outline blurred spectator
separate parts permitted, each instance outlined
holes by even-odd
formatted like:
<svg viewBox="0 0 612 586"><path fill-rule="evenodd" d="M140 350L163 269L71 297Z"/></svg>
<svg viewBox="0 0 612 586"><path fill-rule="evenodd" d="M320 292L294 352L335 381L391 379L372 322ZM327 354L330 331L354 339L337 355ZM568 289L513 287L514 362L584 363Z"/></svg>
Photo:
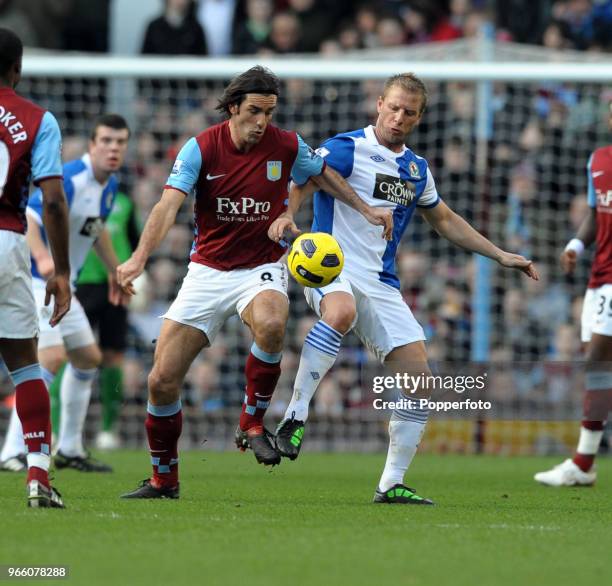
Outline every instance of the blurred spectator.
<svg viewBox="0 0 612 586"><path fill-rule="evenodd" d="M257 53L259 49L263 47L268 38L271 28L270 24L274 8L273 0L247 0L246 5L246 19L242 22L238 24L234 38L233 47L233 53L238 54L253 54Z"/></svg>
<svg viewBox="0 0 612 586"><path fill-rule="evenodd" d="M499 28L509 33L512 41L519 43L537 44L545 33L546 24L549 20L553 1L549 0L506 0L502 2L495 2L496 23Z"/></svg>
<svg viewBox="0 0 612 586"><path fill-rule="evenodd" d="M200 0L198 5L197 16L199 21L204 29L207 42L208 52L211 56L224 56L232 53L232 42L237 14L237 0Z"/></svg>
<svg viewBox="0 0 612 586"><path fill-rule="evenodd" d="M69 51L100 52L107 52L109 43L109 14L110 2L106 0L69 0L70 12L63 20L63 34L64 42L62 48ZM51 4L60 4L63 0L51 0ZM51 26L48 22L42 26ZM57 17L53 20L58 23Z"/></svg>
<svg viewBox="0 0 612 586"><path fill-rule="evenodd" d="M73 20L73 12L75 8L75 0L19 0L19 5L27 14L35 29L38 39L37 47L56 50L67 48L63 34L69 20ZM105 0L96 0L88 4L96 4L94 11L104 8ZM102 33L108 35L108 30L104 29ZM103 21L100 21L100 28L103 28ZM17 29L21 36L21 29ZM101 38L98 42L102 42Z"/></svg>
<svg viewBox="0 0 612 586"><path fill-rule="evenodd" d="M378 44L377 35L376 31L378 20L378 15L377 10L374 4L363 4L357 11L355 18L355 24L361 39L361 42L365 48L375 48Z"/></svg>
<svg viewBox="0 0 612 586"><path fill-rule="evenodd" d="M22 3L18 3L17 0L0 0L0 27L6 28L10 30L17 31L24 46L29 47L36 47L40 46L40 39L28 13L25 9Z"/></svg>
<svg viewBox="0 0 612 586"><path fill-rule="evenodd" d="M542 45L547 48L557 50L572 48L572 44L569 40L569 31L567 25L563 22L554 20L547 25L542 36Z"/></svg>
<svg viewBox="0 0 612 586"><path fill-rule="evenodd" d="M322 41L332 32L332 28L334 24L329 15L329 11L320 0L288 0L289 9L294 13L299 22L301 34L301 50L308 53L313 52L317 52Z"/></svg>
<svg viewBox="0 0 612 586"><path fill-rule="evenodd" d="M277 54L292 53L300 52L302 50L301 39L302 32L298 18L291 12L282 12L275 15L272 20L271 27L271 31L265 49Z"/></svg>
<svg viewBox="0 0 612 586"><path fill-rule="evenodd" d="M192 0L164 0L164 12L149 23L146 29L141 52L145 54L166 55L205 55L207 52L204 32L195 15L195 6Z"/></svg>
<svg viewBox="0 0 612 586"><path fill-rule="evenodd" d="M390 17L384 17L378 23L376 29L378 46L383 47L394 47L399 46L405 43L405 33L402 24L398 19Z"/></svg>

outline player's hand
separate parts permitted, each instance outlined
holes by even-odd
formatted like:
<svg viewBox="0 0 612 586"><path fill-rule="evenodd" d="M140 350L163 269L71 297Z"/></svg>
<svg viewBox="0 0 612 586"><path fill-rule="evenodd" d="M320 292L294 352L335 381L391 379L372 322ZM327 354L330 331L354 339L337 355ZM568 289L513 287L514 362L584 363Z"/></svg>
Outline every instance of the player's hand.
<svg viewBox="0 0 612 586"><path fill-rule="evenodd" d="M49 305L52 296L54 296L54 304L53 313L49 322L52 327L55 327L70 309L71 301L71 291L69 277L64 275L54 275L48 279L46 286L45 302L45 306Z"/></svg>
<svg viewBox="0 0 612 586"><path fill-rule="evenodd" d="M131 297L134 293L128 291L124 291L118 284L116 276L112 271L108 275L108 299L111 304L117 306L127 306ZM130 291L134 290L133 284Z"/></svg>
<svg viewBox="0 0 612 586"><path fill-rule="evenodd" d="M504 252L498 260L499 264L505 267L518 269L531 278L535 280L539 280L539 275L532 261L520 255L511 253Z"/></svg>
<svg viewBox="0 0 612 586"><path fill-rule="evenodd" d="M129 295L135 295L135 289L132 282L143 272L145 263L136 258L132 255L129 259L117 267L116 274L117 281L123 292Z"/></svg>
<svg viewBox="0 0 612 586"><path fill-rule="evenodd" d="M293 216L283 213L271 224L268 230L268 237L275 242L279 242L283 238L285 231L289 231L293 236L297 237L301 233L294 221Z"/></svg>
<svg viewBox="0 0 612 586"><path fill-rule="evenodd" d="M36 266L41 277L46 280L52 276L55 270L55 267L52 256L47 254L36 259Z"/></svg>
<svg viewBox="0 0 612 586"><path fill-rule="evenodd" d="M371 224L384 226L383 237L386 240L391 240L393 235L393 218L392 213L390 210L377 207L368 206L363 215Z"/></svg>
<svg viewBox="0 0 612 586"><path fill-rule="evenodd" d="M569 274L573 273L576 267L578 257L576 251L571 249L563 251L560 257L560 261L561 267L565 274Z"/></svg>

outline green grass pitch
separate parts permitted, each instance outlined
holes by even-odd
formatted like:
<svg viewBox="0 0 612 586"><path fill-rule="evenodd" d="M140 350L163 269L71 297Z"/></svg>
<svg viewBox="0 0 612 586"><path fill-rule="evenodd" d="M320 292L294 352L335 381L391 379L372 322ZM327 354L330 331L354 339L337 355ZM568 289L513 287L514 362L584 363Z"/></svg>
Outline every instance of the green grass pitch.
<svg viewBox="0 0 612 586"><path fill-rule="evenodd" d="M83 585L195 584L212 585L419 585L530 584L562 586L608 581L612 536L612 460L600 459L598 484L592 488L552 489L535 485L533 473L560 461L556 459L417 455L407 483L437 502L435 507L374 505L370 503L385 455L329 454L303 453L297 462L285 461L272 472L256 464L252 454L195 452L181 453L182 498L178 501L122 501L117 497L149 474L145 451L123 451L106 456L117 468L113 475L88 475L71 471L56 472L55 483L66 498L67 510L28 510L25 505L23 475L0 473L0 564L70 565L70 578L64 583Z"/></svg>

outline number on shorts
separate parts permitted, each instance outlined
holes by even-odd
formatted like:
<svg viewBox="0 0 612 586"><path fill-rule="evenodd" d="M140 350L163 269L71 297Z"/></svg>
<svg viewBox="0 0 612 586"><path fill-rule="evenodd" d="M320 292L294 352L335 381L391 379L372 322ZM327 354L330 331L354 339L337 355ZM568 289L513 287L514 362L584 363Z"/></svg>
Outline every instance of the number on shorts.
<svg viewBox="0 0 612 586"><path fill-rule="evenodd" d="M604 311L606 304L607 299L605 295L600 295L599 303L599 307L597 313L597 315L601 315ZM612 317L612 296L611 296L608 303L608 317Z"/></svg>
<svg viewBox="0 0 612 586"><path fill-rule="evenodd" d="M3 195L3 192L8 178L8 174L10 165L10 154L8 148L4 142L0 139L0 199Z"/></svg>

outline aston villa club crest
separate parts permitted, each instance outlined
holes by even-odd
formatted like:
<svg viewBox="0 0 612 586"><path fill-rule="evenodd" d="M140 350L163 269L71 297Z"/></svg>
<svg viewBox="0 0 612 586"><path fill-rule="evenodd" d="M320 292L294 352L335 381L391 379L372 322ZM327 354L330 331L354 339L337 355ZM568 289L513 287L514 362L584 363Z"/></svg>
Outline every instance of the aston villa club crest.
<svg viewBox="0 0 612 586"><path fill-rule="evenodd" d="M420 178L420 175L419 170L417 164L413 161L412 160L409 164L409 173L412 178Z"/></svg>
<svg viewBox="0 0 612 586"><path fill-rule="evenodd" d="M282 173L282 161L267 161L267 179L271 181L277 181L281 179Z"/></svg>

